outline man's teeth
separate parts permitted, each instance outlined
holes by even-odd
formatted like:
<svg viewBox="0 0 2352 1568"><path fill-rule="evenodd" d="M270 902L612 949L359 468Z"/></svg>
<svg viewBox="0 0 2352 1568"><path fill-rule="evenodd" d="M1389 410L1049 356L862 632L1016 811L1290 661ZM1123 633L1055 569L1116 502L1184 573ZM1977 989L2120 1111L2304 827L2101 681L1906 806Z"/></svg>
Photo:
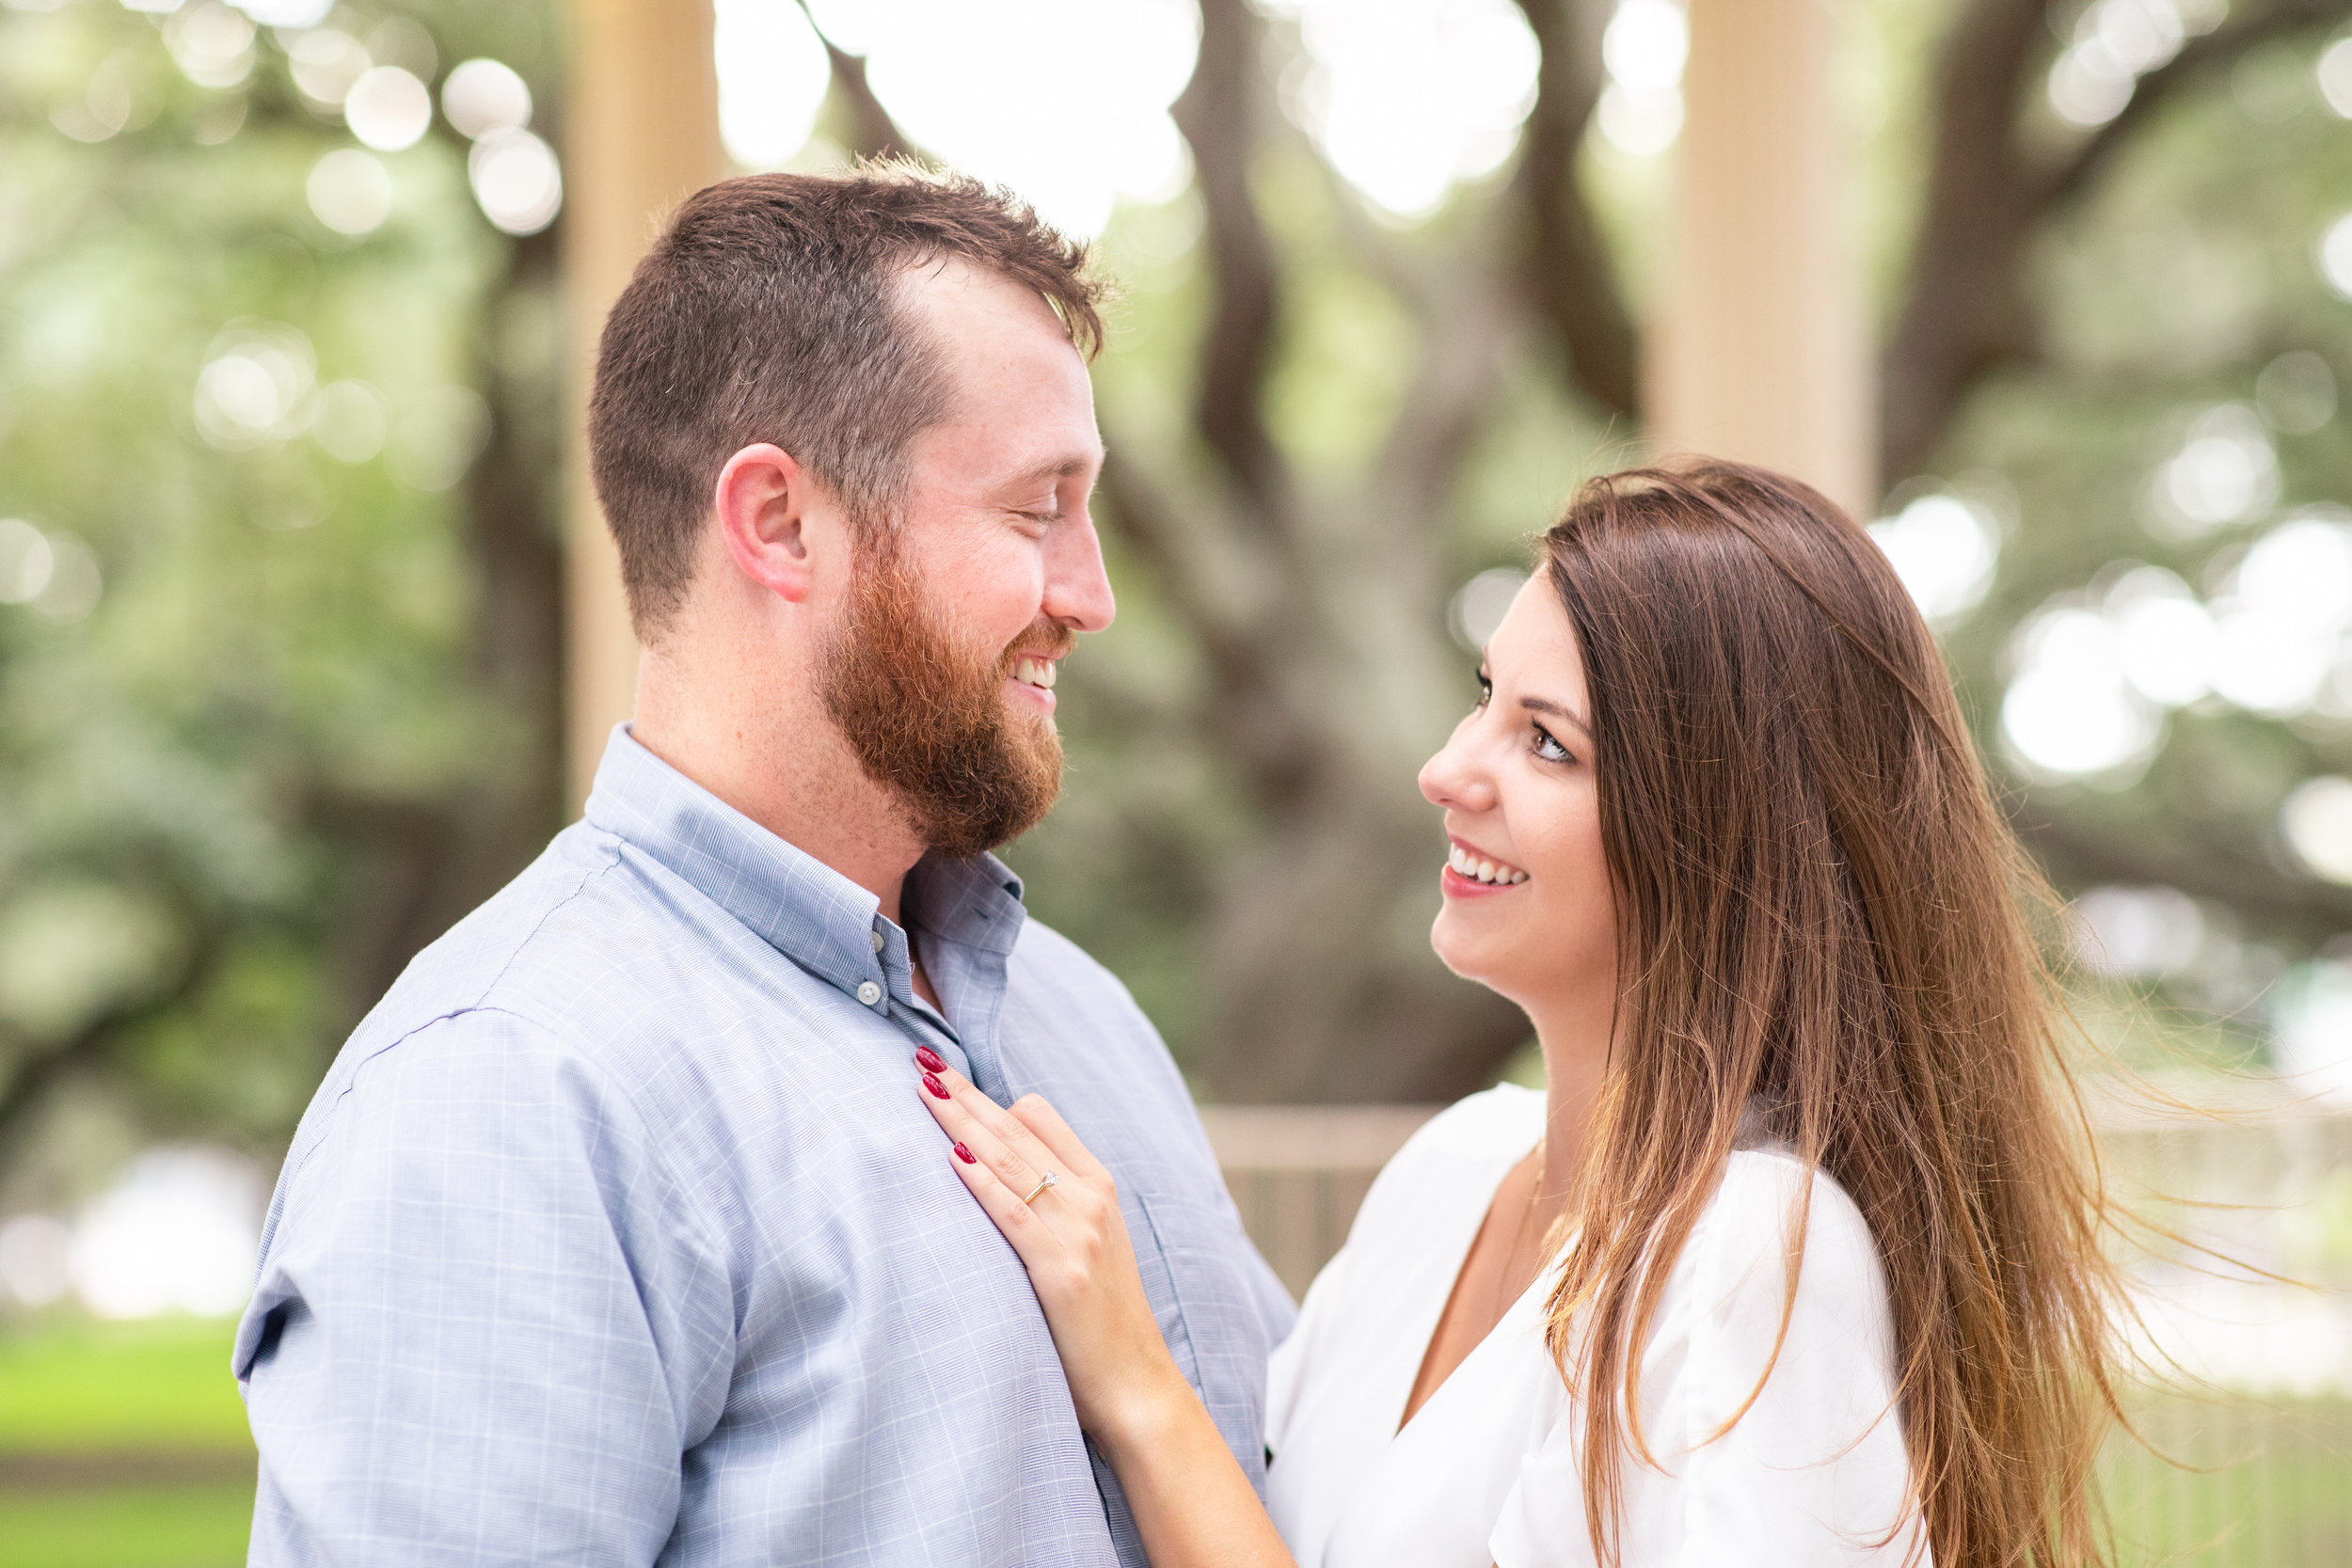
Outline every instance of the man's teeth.
<svg viewBox="0 0 2352 1568"><path fill-rule="evenodd" d="M1448 863L1457 874L1468 879L1494 885L1516 885L1528 879L1529 874L1517 868L1501 866L1490 861L1471 855L1458 845L1450 847Z"/></svg>
<svg viewBox="0 0 2352 1568"><path fill-rule="evenodd" d="M1051 689L1056 685L1056 661L1028 656L1016 659L1012 672L1012 679L1045 689Z"/></svg>

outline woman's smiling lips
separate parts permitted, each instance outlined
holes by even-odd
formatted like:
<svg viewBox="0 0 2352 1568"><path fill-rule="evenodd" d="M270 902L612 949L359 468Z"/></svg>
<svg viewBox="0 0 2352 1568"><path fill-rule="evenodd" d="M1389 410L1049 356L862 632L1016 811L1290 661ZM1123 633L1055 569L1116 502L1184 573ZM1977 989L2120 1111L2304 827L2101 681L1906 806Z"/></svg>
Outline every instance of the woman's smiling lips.
<svg viewBox="0 0 2352 1568"><path fill-rule="evenodd" d="M1440 876L1442 892L1449 897L1470 897L1502 894L1530 879L1527 872L1498 860L1449 833L1451 847L1447 863Z"/></svg>

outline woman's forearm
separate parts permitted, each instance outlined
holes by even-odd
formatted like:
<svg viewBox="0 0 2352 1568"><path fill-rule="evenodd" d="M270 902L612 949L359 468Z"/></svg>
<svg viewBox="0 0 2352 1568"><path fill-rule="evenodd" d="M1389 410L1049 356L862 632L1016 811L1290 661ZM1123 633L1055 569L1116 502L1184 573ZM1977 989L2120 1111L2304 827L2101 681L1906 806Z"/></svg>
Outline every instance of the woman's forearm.
<svg viewBox="0 0 2352 1568"><path fill-rule="evenodd" d="M1094 1433L1097 1444L1119 1477L1152 1568L1295 1568L1258 1496L1192 1387L1170 1367L1169 1379L1113 1429Z"/></svg>

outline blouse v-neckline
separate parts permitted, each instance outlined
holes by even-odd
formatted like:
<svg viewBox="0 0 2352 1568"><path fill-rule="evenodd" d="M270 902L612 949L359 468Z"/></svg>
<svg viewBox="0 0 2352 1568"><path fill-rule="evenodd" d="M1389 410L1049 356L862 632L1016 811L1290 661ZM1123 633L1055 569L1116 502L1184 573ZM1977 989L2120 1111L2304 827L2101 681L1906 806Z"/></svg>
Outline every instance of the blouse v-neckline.
<svg viewBox="0 0 2352 1568"><path fill-rule="evenodd" d="M1532 1283L1406 1422L1401 1417L1433 1334L1510 1162L1497 1151L1529 1145L1543 1132L1541 1094L1508 1085L1466 1099L1416 1135L1375 1182L1342 1252L1311 1289L1297 1328L1269 1363L1267 1509L1302 1568L1554 1568L1589 1560L1580 1407L1546 1341L1546 1296ZM1866 1221L1840 1188L1772 1148L1737 1149L1664 1283L1643 1362L1641 1421L1674 1463L1627 1466L1621 1538L1627 1561L1852 1560L1888 1568L1922 1543L1894 1402L1894 1335L1879 1260ZM1784 1319L1785 1227L1797 1193L1813 1194L1796 1309ZM1759 1401L1756 1383L1769 1363L1773 1385Z"/></svg>
<svg viewBox="0 0 2352 1568"><path fill-rule="evenodd" d="M1458 1249L1450 1249L1454 1266L1442 1274L1443 1289L1437 1298L1434 1311L1417 1315L1416 1322L1425 1319L1426 1327L1419 1336L1420 1354L1411 1359L1401 1398L1396 1402L1397 1418L1387 1436L1392 1446L1458 1381L1465 1369L1488 1347L1529 1293L1543 1282L1544 1270L1539 1266L1536 1276L1506 1304L1495 1320L1437 1384L1416 1408L1411 1402L1446 1312L1457 1291L1474 1248L1503 1183L1534 1148L1533 1145L1505 1163L1486 1192L1486 1200L1473 1211L1467 1234L1459 1238Z"/></svg>

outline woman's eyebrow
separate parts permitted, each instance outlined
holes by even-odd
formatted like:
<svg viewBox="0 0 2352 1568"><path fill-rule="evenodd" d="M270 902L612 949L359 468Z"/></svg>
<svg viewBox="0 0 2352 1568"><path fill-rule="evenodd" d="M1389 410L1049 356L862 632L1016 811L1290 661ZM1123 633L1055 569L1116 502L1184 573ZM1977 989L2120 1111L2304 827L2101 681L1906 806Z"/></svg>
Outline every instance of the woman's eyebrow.
<svg viewBox="0 0 2352 1568"><path fill-rule="evenodd" d="M1573 725L1590 738L1590 727L1584 719L1565 705L1547 699L1535 697L1521 697L1519 705L1524 709L1559 718Z"/></svg>

